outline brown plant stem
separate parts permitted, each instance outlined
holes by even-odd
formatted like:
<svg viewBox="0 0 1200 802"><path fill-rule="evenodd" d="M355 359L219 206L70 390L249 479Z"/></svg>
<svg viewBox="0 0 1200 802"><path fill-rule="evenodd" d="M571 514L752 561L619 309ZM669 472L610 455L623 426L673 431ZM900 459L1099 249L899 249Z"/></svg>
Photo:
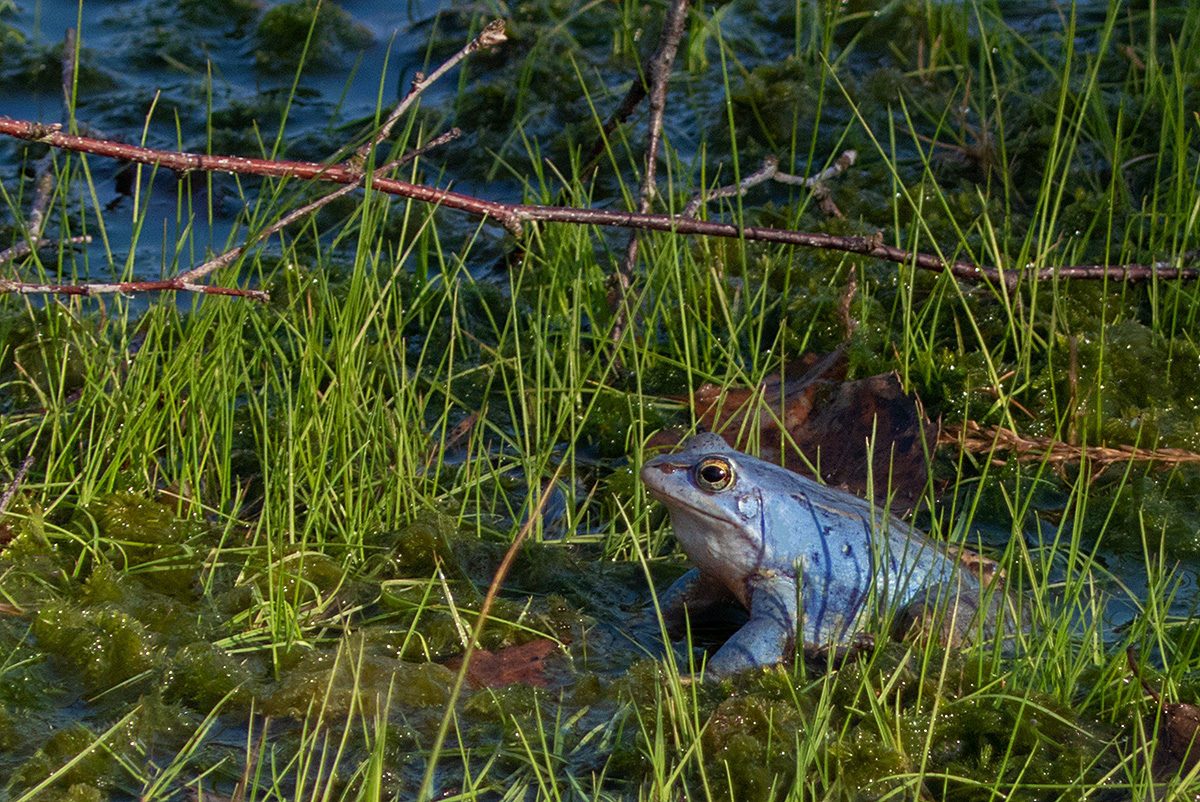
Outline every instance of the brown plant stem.
<svg viewBox="0 0 1200 802"><path fill-rule="evenodd" d="M1072 278L1141 281L1155 278L1193 280L1200 278L1200 269L1143 264L1089 265L1016 269L1006 269L948 260L934 254L918 253L883 244L883 237L844 236L693 220L671 215L547 206L507 204L387 178L374 179L373 186L383 192L491 218L519 237L523 222L550 222L665 231L679 234L737 238L847 252L939 272L947 271L964 280L988 281L1014 288L1021 282ZM345 166L166 151L63 133L55 126L0 117L0 133L65 149L162 166L181 172L196 170L323 180L346 184L358 182L362 174Z"/></svg>
<svg viewBox="0 0 1200 802"><path fill-rule="evenodd" d="M106 283L66 284L50 284L19 282L0 278L0 294L42 294L92 296L105 294L159 291L182 291L204 294L243 297L265 302L269 300L269 294L264 291L195 284L178 279Z"/></svg>
<svg viewBox="0 0 1200 802"><path fill-rule="evenodd" d="M491 609L524 541L534 529L567 463L563 461L558 466L548 482L544 486L535 507L507 550L498 567L486 593L470 635L466 640L461 666L456 674L440 725L429 753L428 763L416 799L420 802L425 802L432 798L434 776L438 760L448 734L450 723L454 719L455 707L464 687L471 658L490 613Z"/></svg>
<svg viewBox="0 0 1200 802"><path fill-rule="evenodd" d="M1058 465L1087 461L1102 469L1108 465L1132 462L1150 462L1164 468L1200 463L1200 454L1183 449L1173 448L1146 449L1127 445L1083 447L1046 437L1023 435L1003 427L982 426L969 420L960 425L947 424L940 431L938 445L954 445L969 453L992 455L993 463L1002 464L1006 461L997 455L1005 452L1018 462L1042 462Z"/></svg>

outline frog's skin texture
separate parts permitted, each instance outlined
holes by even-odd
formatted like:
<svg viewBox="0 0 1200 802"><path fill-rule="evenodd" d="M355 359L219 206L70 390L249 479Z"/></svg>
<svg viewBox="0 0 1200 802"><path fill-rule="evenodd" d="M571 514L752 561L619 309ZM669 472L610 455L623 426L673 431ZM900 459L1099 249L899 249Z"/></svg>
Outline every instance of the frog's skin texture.
<svg viewBox="0 0 1200 802"><path fill-rule="evenodd" d="M939 607L952 622L941 634L966 631L979 606L979 581L924 535L869 503L733 449L718 435L707 433L692 437L681 452L653 457L642 466L641 477L651 495L668 507L676 536L696 568L672 585L659 601L668 620L697 615L735 600L748 610L751 618L708 660L706 678L721 678L748 668L770 665L793 658L797 634L807 646L849 645L875 615L909 624L914 620L913 608Z"/></svg>

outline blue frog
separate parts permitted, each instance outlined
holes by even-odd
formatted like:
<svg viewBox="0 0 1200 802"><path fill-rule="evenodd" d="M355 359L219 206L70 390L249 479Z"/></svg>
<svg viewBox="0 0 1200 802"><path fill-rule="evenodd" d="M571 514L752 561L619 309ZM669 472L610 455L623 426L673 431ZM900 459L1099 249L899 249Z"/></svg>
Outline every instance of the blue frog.
<svg viewBox="0 0 1200 802"><path fill-rule="evenodd" d="M980 604L981 583L959 558L894 516L849 493L827 487L780 467L737 451L716 434L704 433L691 438L680 452L652 457L639 473L651 496L667 506L675 534L695 568L675 582L659 600L669 623L736 602L749 611L749 620L708 660L705 677L719 679L745 669L788 661L795 655L798 636L804 647L848 647L878 620L897 640L919 630L948 643L960 643L982 628L995 626L976 614L993 606Z"/></svg>

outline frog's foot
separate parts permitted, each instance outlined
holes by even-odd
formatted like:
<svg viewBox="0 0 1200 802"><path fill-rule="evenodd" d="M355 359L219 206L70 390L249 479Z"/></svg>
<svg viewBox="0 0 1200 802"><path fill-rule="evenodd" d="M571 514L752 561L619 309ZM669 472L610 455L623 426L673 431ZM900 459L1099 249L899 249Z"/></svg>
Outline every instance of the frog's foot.
<svg viewBox="0 0 1200 802"><path fill-rule="evenodd" d="M803 647L803 657L807 671L817 676L830 671L841 669L846 663L874 650L877 642L873 634L865 632L859 632L854 634L849 642L818 644L806 643Z"/></svg>

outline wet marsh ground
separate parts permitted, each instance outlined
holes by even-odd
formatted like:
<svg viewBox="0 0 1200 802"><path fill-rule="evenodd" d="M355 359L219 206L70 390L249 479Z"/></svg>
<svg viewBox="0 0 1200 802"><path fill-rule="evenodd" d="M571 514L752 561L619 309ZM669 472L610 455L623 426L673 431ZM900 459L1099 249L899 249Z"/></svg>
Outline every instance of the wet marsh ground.
<svg viewBox="0 0 1200 802"><path fill-rule="evenodd" d="M805 354L832 352L846 337L849 378L894 371L943 426L971 422L1071 444L1200 452L1200 287L1189 281L1052 280L1005 287L858 257L743 241L643 234L635 319L616 337L605 284L624 254L625 232L558 224L527 227L523 247L493 223L364 190L273 237L211 280L270 290L271 300L118 295L89 300L0 295L0 479L34 457L0 524L0 800L241 799L474 799L1145 798L1188 793L1194 763L1127 664L1169 703L1200 697L1200 630L1192 620L1200 565L1200 467L1190 462L1023 460L941 444L917 525L998 559L1034 622L1013 648L959 651L890 643L836 672L800 665L709 684L688 681L716 633L666 646L650 600L685 569L664 516L634 478L652 434L693 423L684 397L704 384L751 387ZM855 236L1013 269L1097 263L1190 265L1196 245L1198 12L1173 4L734 3L692 11L670 86L657 211L679 211L700 188L736 183L772 154L793 174L816 173L852 147L858 162L826 185L837 216L807 189L768 183L706 207L707 218ZM61 25L81 23L73 119L104 135L164 148L320 160L360 141L420 69L439 64L496 15L507 17L508 44L471 57L403 120L392 149L400 154L457 125L465 135L401 168L401 177L504 201L632 209L646 114L618 129L593 172L583 160L657 38L664 7L637 3L416 6L387 14L374 5L175 0L73 6L0 3L0 114L55 123L61 116ZM141 169L12 140L0 142L0 246L23 239L39 159L55 179L47 236L94 235L92 245L26 255L3 270L28 281L144 279L180 273L327 190L317 183ZM527 520L532 529L477 640L495 659L456 693L460 658L505 551Z"/></svg>

